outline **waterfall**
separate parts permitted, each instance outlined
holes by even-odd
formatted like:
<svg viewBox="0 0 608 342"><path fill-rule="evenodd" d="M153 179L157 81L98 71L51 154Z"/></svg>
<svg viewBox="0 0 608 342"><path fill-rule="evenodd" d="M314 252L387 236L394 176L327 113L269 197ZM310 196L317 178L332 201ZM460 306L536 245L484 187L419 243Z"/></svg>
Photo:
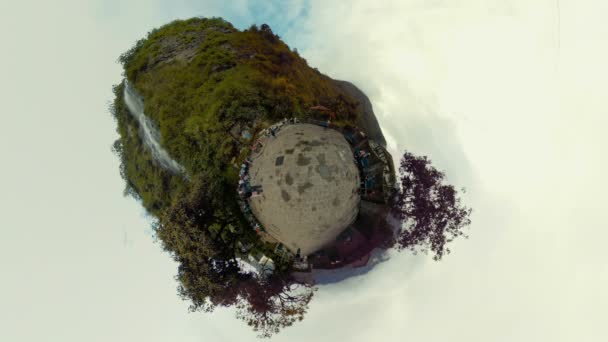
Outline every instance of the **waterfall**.
<svg viewBox="0 0 608 342"><path fill-rule="evenodd" d="M140 128L140 136L144 144L150 151L154 159L160 163L162 167L176 174L184 173L184 167L170 157L168 153L160 144L160 133L148 117L144 114L144 103L143 99L131 85L129 81L125 79L124 96L124 101L131 115L138 121Z"/></svg>

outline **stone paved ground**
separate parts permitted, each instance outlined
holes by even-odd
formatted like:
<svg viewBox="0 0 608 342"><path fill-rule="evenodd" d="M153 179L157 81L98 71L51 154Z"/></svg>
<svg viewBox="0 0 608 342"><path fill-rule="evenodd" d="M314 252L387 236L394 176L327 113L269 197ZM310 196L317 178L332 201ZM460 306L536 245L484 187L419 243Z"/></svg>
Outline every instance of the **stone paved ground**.
<svg viewBox="0 0 608 342"><path fill-rule="evenodd" d="M340 132L309 124L285 125L275 137L267 139L261 153L255 157L249 171L251 186L262 185L263 195L250 198L250 205L253 213L268 232L295 253L299 247L302 256L307 255L332 242L357 216L359 200L359 173L349 145Z"/></svg>

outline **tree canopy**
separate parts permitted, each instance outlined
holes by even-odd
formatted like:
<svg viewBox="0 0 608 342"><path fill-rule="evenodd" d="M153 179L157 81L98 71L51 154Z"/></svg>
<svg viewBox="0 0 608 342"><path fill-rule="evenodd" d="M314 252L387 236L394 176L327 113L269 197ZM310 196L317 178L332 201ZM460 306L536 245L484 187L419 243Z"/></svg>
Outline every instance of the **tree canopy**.
<svg viewBox="0 0 608 342"><path fill-rule="evenodd" d="M205 181L208 177L198 177L192 180L192 187L190 192L177 197L173 204L161 216L155 231L163 246L179 264L177 278L179 295L185 300L190 301L190 311L212 311L219 306L224 307L235 306L237 310L237 317L244 321L263 337L269 337L281 329L303 319L313 294L312 285L296 281L292 276L284 272L277 272L267 277L244 271L239 268L237 242L240 234L232 233L228 238L220 233L229 226L235 224L234 219L219 212L213 202L222 200L222 194L218 186ZM217 225L221 228L215 235L210 232L213 225Z"/></svg>
<svg viewBox="0 0 608 342"><path fill-rule="evenodd" d="M471 223L469 216L472 210L463 205L456 189L451 185L444 183L444 173L432 166L430 161L426 156L418 157L409 152L405 151L400 162L399 175L399 186L393 206L393 212L401 220L403 225L398 235L396 243L400 249L409 249L415 252L420 251L432 251L435 260L441 259L446 253L450 253L450 249L445 245L457 237L465 235L463 229Z"/></svg>

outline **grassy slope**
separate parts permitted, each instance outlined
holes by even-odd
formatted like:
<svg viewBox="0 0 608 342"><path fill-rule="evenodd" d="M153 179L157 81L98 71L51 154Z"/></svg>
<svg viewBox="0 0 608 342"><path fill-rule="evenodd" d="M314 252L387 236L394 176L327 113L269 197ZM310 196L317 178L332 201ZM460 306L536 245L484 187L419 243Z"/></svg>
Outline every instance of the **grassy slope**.
<svg viewBox="0 0 608 342"><path fill-rule="evenodd" d="M254 132L283 117L316 118L326 117L307 109L315 105L323 105L335 111L338 124L355 123L362 115L362 109L351 96L339 87L328 77L309 67L307 63L268 29L253 28L240 32L222 19L194 19L171 23L153 31L121 57L126 75L145 99L145 113L159 126L163 144L174 159L184 166L190 178L205 172L223 183L227 194L233 194L237 175L235 166L247 153L250 142L234 138L228 133L234 125L249 126ZM115 89L116 95L114 110L121 138L115 146L123 160L122 172L127 184L127 190L141 198L144 206L153 214L160 215L176 196L187 194L188 186L186 181L159 168L137 138L137 123L131 119L122 103L121 84ZM233 197L226 195L226 215L241 216ZM249 237L251 229L242 224L234 233Z"/></svg>
<svg viewBox="0 0 608 342"><path fill-rule="evenodd" d="M146 99L146 112L160 127L163 143L172 155L192 173L205 167L224 168L235 154L238 142L234 142L226 132L236 123L250 123L255 119L268 122L291 116L306 117L311 116L307 109L312 106L322 104L334 109L341 120L352 120L357 114L355 101L332 84L332 80L309 67L306 61L290 50L288 46L269 32L248 30L241 32L220 19L193 19L185 21L177 21L151 33L126 68L127 76ZM180 58L180 52L191 56Z"/></svg>

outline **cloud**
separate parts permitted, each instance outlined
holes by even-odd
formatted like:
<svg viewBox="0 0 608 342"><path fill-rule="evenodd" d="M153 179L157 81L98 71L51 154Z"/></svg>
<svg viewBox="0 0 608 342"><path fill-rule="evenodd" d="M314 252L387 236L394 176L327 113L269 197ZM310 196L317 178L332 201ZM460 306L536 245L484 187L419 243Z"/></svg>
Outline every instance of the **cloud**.
<svg viewBox="0 0 608 342"><path fill-rule="evenodd" d="M407 339L420 341L605 340L599 319L606 297L599 288L606 285L605 263L608 256L599 245L607 235L600 213L605 206L600 195L607 186L601 174L606 168L606 159L601 157L606 141L601 137L605 91L599 84L607 69L599 62L608 52L597 44L607 35L596 9L600 2L573 7L573 3L493 1L480 3L471 1L312 2L308 21L301 23L308 35L301 52L312 65L334 77L352 80L369 95L385 132L393 142L395 157L404 148L427 155L447 174L450 181L468 188L467 199L475 209L469 240L454 243L453 254L438 263L402 254L359 279L322 288L307 321L277 339L295 340L307 326L334 331L356 342L378 337L388 341ZM332 294L332 300L322 296L324 291Z"/></svg>

